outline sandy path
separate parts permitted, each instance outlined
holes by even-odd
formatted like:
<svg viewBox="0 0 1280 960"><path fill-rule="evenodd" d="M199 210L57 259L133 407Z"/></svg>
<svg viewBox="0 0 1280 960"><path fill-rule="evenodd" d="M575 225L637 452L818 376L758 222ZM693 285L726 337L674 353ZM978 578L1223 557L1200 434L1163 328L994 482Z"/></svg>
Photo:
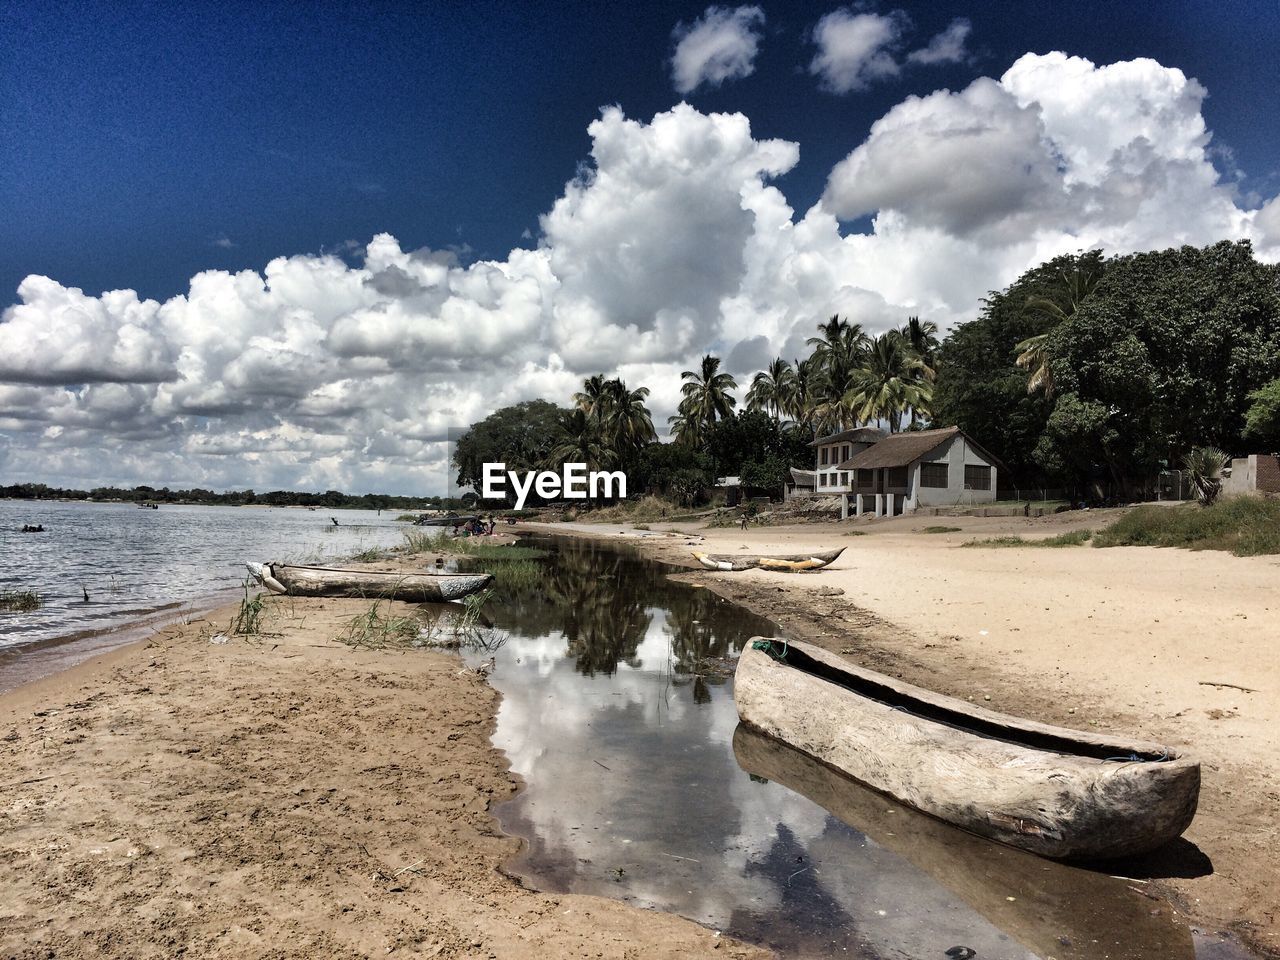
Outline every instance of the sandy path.
<svg viewBox="0 0 1280 960"><path fill-rule="evenodd" d="M496 872L518 843L501 835L487 808L517 787L489 738L498 694L445 653L354 652L331 641L349 619L369 606L364 601L274 601L262 643L209 644L210 624L226 622L227 611L0 697L0 956L9 957L399 957L748 957L765 955L673 916L642 911L602 898L546 895L525 890Z"/></svg>
<svg viewBox="0 0 1280 960"><path fill-rule="evenodd" d="M1280 558L1237 558L1224 553L1147 548L978 548L961 546L965 541L1013 533L1033 537L1104 524L1114 517L1103 511L1038 519L935 517L773 527L707 529L697 525L653 524L653 532L676 531L707 538L702 548L719 552L791 553L847 547L833 567L809 576L775 573L697 574L696 578L833 650L855 645L854 658L944 693L973 697L991 708L1075 727L1100 726L1186 747L1202 759L1204 780L1199 814L1185 837L1196 846L1130 870L1146 869L1189 915L1213 927L1231 927L1256 946L1280 954L1280 865L1272 854L1280 844ZM631 533L627 538L659 556L688 561L685 539L660 539ZM931 525L962 527L958 533L925 534ZM620 525L598 525L595 534L618 534Z"/></svg>

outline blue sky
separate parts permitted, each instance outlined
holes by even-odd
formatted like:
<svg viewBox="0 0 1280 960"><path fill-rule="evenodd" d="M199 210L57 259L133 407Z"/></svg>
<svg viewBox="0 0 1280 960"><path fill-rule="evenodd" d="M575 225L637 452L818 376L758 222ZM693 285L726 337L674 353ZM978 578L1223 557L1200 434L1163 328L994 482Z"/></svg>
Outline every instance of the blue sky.
<svg viewBox="0 0 1280 960"><path fill-rule="evenodd" d="M817 322L838 312L876 334L916 314L946 330L974 316L984 295L1053 255L1095 247L1111 253L1247 238L1264 261L1280 262L1279 6L1235 3L974 3L947 4L435 4L11 4L0 8L0 288L0 479L92 487L103 483L444 493L449 435L504 405L539 397L565 404L584 377L601 372L647 388L660 427L678 403L680 375L710 351L744 384L773 357L800 357Z"/></svg>
<svg viewBox="0 0 1280 960"><path fill-rule="evenodd" d="M701 16L704 4L376 4L225 3L6 3L0 33L0 284L9 300L23 276L36 272L90 292L125 286L155 298L180 293L197 270L259 268L273 256L330 249L389 230L409 248L460 246L477 256L503 258L549 207L590 149L585 126L609 103L645 119L677 102L668 65L674 24ZM905 4L913 40L925 41L960 16L972 22L971 62L916 69L864 91L841 96L820 92L805 68L814 52L805 35L836 3L765 4L766 23L754 74L736 82L695 91L686 98L702 111L742 111L758 137L779 137L802 144L800 163L780 183L798 210L818 199L830 168L864 138L871 123L907 94L962 87L979 74L1000 75L1021 53L1061 50L1101 63L1149 56L1199 79L1211 91L1203 112L1219 148L1218 167L1243 172L1242 189L1270 197L1278 184L1280 7L1272 3L999 3Z"/></svg>

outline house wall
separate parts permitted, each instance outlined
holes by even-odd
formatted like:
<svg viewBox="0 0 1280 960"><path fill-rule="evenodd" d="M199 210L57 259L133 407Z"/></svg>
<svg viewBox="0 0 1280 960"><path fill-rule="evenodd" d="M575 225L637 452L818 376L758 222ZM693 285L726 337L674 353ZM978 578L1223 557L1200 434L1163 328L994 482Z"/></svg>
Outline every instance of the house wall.
<svg viewBox="0 0 1280 960"><path fill-rule="evenodd" d="M911 464L907 509L913 509L917 506L944 506L990 502L996 501L998 481L996 466L984 458L967 440L962 434L951 439L946 445L931 452L926 458ZM925 487L920 484L921 464L929 462L946 462L948 466L948 487ZM991 470L991 484L988 490L966 490L964 479L966 465L988 466Z"/></svg>
<svg viewBox="0 0 1280 960"><path fill-rule="evenodd" d="M1224 495L1236 495L1258 493L1280 493L1280 458L1268 455L1251 455L1245 458L1233 459L1231 465L1231 477L1224 479L1222 491Z"/></svg>
<svg viewBox="0 0 1280 960"><path fill-rule="evenodd" d="M871 445L866 442L844 442L822 445L816 448L815 457L815 469L818 475L815 492L819 494L832 494L850 491L854 477L851 471L838 471L837 466ZM827 462L822 462L825 449Z"/></svg>

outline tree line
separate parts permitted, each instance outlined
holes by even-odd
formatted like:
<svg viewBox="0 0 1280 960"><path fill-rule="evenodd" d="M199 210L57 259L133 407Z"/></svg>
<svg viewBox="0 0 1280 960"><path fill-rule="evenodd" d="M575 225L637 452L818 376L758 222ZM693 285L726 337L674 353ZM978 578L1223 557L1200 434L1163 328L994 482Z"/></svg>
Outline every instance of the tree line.
<svg viewBox="0 0 1280 960"><path fill-rule="evenodd" d="M1043 262L982 301L977 319L956 326L941 343L935 323L908 316L902 326L872 337L856 319L834 316L817 324L804 358L776 358L751 378L739 407L739 384L712 353L683 374L677 413L667 420L673 442L660 444L649 407L650 390L600 375L589 377L564 408L542 399L500 409L468 429L454 450L459 486L478 485L481 463L501 460L514 470L555 468L565 461L627 471L633 491L663 492L690 503L720 476L737 475L746 486L779 493L791 467L813 468L812 439L857 426L874 424L891 431L958 425L1004 461L1009 484L1069 488L1082 497L1140 497L1150 494L1161 470L1178 467L1189 453L1209 445L1238 453L1280 447L1280 268L1257 261L1247 240L1108 257L1094 250Z"/></svg>
<svg viewBox="0 0 1280 960"><path fill-rule="evenodd" d="M39 500L88 500L114 502L229 505L312 506L332 509L407 510L460 508L464 502L459 498L433 496L422 497L375 494L354 495L332 490L321 493L286 491L281 490L259 493L251 489L219 493L201 488L177 489L141 485L131 488L99 487L88 490L54 487L39 483L0 485L0 498Z"/></svg>

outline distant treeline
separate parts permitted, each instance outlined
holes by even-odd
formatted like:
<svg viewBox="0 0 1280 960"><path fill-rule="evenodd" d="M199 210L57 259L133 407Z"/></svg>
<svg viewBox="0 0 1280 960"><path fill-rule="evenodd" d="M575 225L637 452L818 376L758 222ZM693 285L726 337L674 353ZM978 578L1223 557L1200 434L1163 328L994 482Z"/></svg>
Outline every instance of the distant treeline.
<svg viewBox="0 0 1280 960"><path fill-rule="evenodd" d="M333 490L320 493L288 491L274 491L258 493L251 489L220 493L200 488L174 490L143 485L132 488L100 487L89 490L59 488L37 483L0 486L0 498L47 500L85 500L127 502L209 504L226 505L314 506L335 509L365 509L376 510L399 509L460 509L464 504L460 498L395 496L382 494L353 495Z"/></svg>

